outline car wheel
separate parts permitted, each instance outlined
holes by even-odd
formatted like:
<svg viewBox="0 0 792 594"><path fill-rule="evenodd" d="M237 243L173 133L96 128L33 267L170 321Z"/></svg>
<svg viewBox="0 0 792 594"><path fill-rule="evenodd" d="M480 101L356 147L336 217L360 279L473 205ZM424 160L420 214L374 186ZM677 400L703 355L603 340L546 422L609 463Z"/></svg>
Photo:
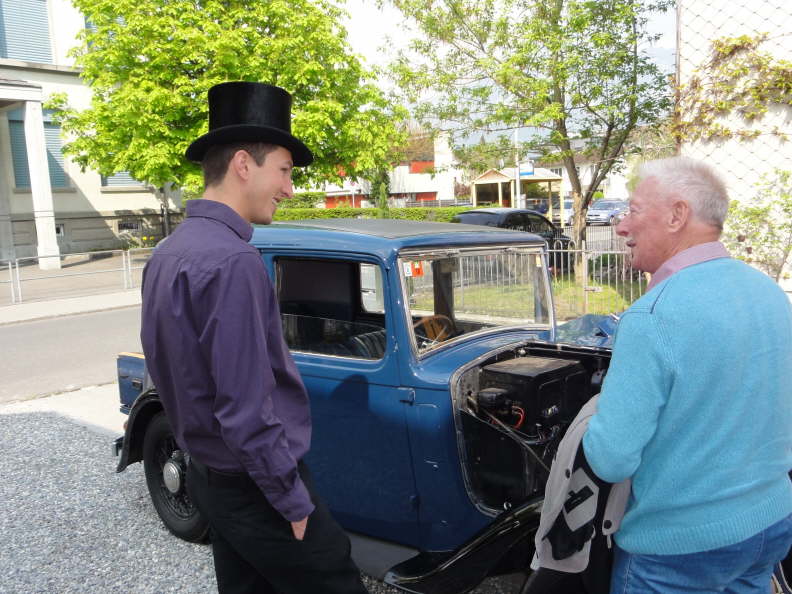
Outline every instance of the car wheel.
<svg viewBox="0 0 792 594"><path fill-rule="evenodd" d="M191 542L204 542L207 538L209 526L187 494L186 487L186 469L190 455L178 448L170 425L163 411L153 417L146 430L143 446L143 460L147 486L154 508L168 530L181 539Z"/></svg>

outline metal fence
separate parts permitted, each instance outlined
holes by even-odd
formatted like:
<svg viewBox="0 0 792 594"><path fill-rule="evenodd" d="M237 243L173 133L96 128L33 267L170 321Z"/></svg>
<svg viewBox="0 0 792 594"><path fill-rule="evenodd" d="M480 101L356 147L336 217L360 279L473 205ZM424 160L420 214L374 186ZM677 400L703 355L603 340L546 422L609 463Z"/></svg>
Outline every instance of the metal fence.
<svg viewBox="0 0 792 594"><path fill-rule="evenodd" d="M632 268L629 251L623 250L610 250L588 249L586 245L579 249L574 246L561 248L557 243L552 249L548 250L548 259L553 267L553 286L554 304L557 320L561 322L579 317L585 314L606 314L623 312L627 308L646 291L647 280L644 274Z"/></svg>
<svg viewBox="0 0 792 594"><path fill-rule="evenodd" d="M152 247L150 248L141 248L131 249L127 251L127 260L128 282L129 288L136 288L142 286L142 273L146 263L155 249Z"/></svg>
<svg viewBox="0 0 792 594"><path fill-rule="evenodd" d="M725 178L731 199L743 204L760 204L763 198L760 190L763 184L775 177L775 170L792 170L789 157L792 134L792 105L789 100L788 81L789 63L792 58L792 1L784 0L677 0L677 36L676 69L678 84L675 119L680 131L680 154L703 160L714 166ZM733 228L730 216L726 222L725 238L732 254L756 263L767 272L757 246L765 244L770 233ZM792 261L787 260L786 272L779 280L787 291L792 291Z"/></svg>
<svg viewBox="0 0 792 594"><path fill-rule="evenodd" d="M623 311L646 290L646 281L643 275L631 268L628 254L609 226L587 234L588 240L579 250L574 242L552 245L547 257L553 271L553 288L557 320L564 321L588 313L605 314ZM126 251L116 250L61 255L57 258L60 268L40 268L38 258L21 258L14 261L0 262L0 306L25 302L98 294L140 288L143 269L154 248L141 248ZM495 274L491 269L477 269L475 274ZM518 269L507 262L504 270ZM470 270L467 277L474 278L474 271Z"/></svg>
<svg viewBox="0 0 792 594"><path fill-rule="evenodd" d="M548 251L548 264L551 274L556 319L561 323L588 314L604 315L623 312L647 290L647 276L632 267L630 254L610 228L604 228L593 235L596 248L591 248L586 241L579 249L573 241L556 241ZM510 300L529 300L532 280L523 276L525 270L529 270L516 254L503 254L492 258L462 258L458 277L455 286L459 306L468 310L477 308L476 298L485 299L489 310L498 309L492 302L492 295L483 295L476 289L481 285L490 285L504 300L502 306L512 315L519 315L520 306ZM422 276L410 277L416 309L431 310L433 278L430 270L425 270Z"/></svg>
<svg viewBox="0 0 792 594"><path fill-rule="evenodd" d="M705 117L700 119L698 108L708 99L728 101L724 86L718 79L724 75L719 69L731 59L735 69L746 52L735 50L726 58L716 53L714 44L720 40L740 38L753 40L746 45L763 60L779 61L792 59L792 2L785 0L677 0L677 71L680 87L677 99L678 117L693 124L693 131L708 131L702 134L685 135L682 139L681 152L712 164L726 176L732 198L747 201L753 198L760 178L775 168L790 169L787 137L792 133L792 109L787 102L785 110L781 103L770 107L765 113L745 115L743 109L748 107L744 102L722 112L709 113L718 129L708 125ZM755 75L746 65L745 80ZM741 75L729 70L729 75Z"/></svg>
<svg viewBox="0 0 792 594"><path fill-rule="evenodd" d="M64 254L56 256L27 257L0 263L0 306L28 302L106 293L140 287L143 266L154 248L144 248L131 250L112 250Z"/></svg>

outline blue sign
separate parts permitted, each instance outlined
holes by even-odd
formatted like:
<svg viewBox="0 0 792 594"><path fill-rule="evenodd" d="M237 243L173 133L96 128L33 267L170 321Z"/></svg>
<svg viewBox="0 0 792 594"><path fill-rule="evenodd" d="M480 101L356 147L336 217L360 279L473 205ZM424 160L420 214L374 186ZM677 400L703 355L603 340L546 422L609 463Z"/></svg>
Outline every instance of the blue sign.
<svg viewBox="0 0 792 594"><path fill-rule="evenodd" d="M519 164L519 175L522 179L522 177L528 177L534 175L534 166L533 162L529 160L530 161L523 162Z"/></svg>

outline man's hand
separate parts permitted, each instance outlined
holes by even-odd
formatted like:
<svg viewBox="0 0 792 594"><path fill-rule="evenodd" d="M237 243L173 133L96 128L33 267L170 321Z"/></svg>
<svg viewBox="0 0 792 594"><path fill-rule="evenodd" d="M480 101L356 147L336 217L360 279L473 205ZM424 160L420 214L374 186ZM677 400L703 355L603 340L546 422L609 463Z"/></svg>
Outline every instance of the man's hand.
<svg viewBox="0 0 792 594"><path fill-rule="evenodd" d="M295 522L291 522L292 530L294 535L297 540L302 541L307 527L308 518L307 516L303 519Z"/></svg>

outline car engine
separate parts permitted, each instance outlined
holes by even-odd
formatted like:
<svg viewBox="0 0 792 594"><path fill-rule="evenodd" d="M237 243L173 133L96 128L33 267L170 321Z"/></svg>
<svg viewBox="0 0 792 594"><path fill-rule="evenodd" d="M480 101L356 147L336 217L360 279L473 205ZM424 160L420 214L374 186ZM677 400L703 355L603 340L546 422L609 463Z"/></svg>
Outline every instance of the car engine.
<svg viewBox="0 0 792 594"><path fill-rule="evenodd" d="M542 493L557 446L569 424L588 399L598 392L609 361L609 354L579 347L565 347L554 345L521 348L500 353L460 373L455 397L462 438L460 445L465 462L466 478L474 501L482 507L494 511L501 511Z"/></svg>

